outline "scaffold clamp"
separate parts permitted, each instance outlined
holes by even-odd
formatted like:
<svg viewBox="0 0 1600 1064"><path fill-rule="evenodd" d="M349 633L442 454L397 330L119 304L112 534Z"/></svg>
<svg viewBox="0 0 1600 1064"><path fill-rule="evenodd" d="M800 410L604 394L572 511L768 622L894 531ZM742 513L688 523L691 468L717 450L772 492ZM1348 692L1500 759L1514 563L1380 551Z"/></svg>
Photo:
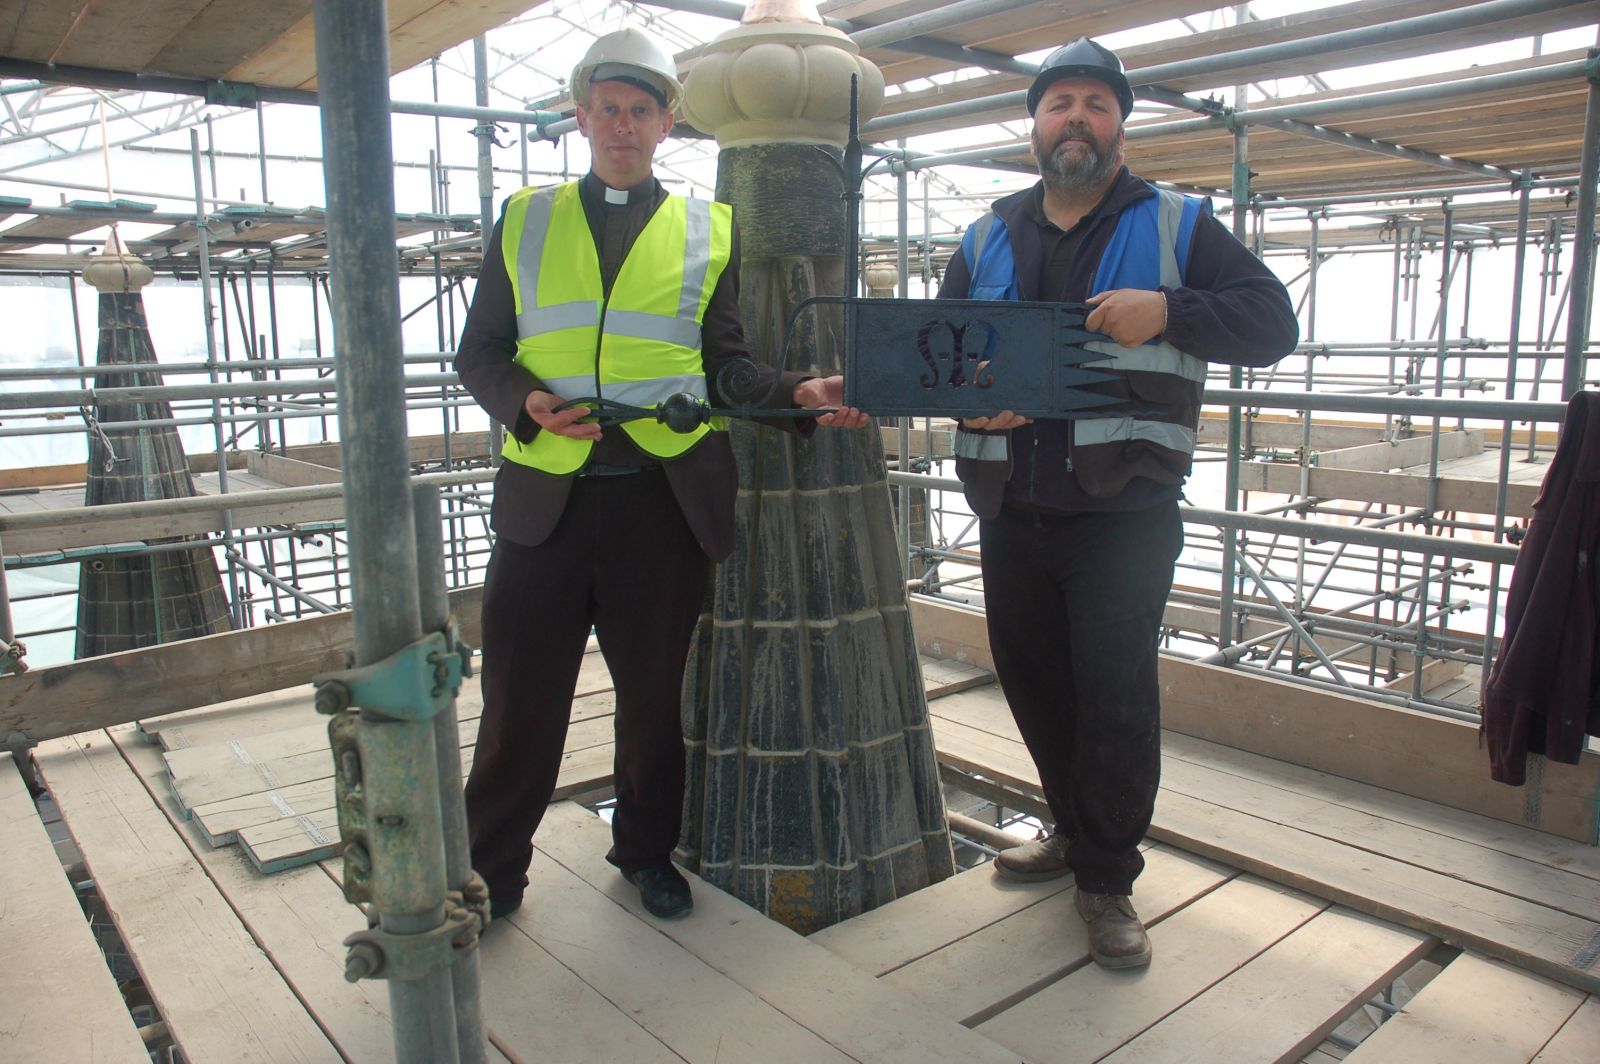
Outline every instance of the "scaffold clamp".
<svg viewBox="0 0 1600 1064"><path fill-rule="evenodd" d="M28 665L24 659L27 652L25 645L21 641L13 640L8 642L4 639L0 639L0 675L11 673L21 674L28 671Z"/></svg>
<svg viewBox="0 0 1600 1064"><path fill-rule="evenodd" d="M412 934L397 934L375 927L353 933L342 941L348 947L345 976L349 983L364 979L416 980L454 964L457 959L476 948L481 928L480 916L463 904L459 892L448 896L444 921L435 928Z"/></svg>
<svg viewBox="0 0 1600 1064"><path fill-rule="evenodd" d="M471 648L462 643L454 621L446 631L429 633L388 657L368 665L316 675L312 681L316 687L315 706L318 712L332 715L354 706L392 719L419 722L430 720L449 705L459 690L464 676L471 675Z"/></svg>

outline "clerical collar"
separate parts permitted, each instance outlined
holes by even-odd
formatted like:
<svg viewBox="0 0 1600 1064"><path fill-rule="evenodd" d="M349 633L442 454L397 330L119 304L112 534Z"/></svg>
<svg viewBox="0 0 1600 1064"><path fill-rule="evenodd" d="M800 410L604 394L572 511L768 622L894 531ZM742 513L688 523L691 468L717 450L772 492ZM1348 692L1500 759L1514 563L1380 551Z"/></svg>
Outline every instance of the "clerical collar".
<svg viewBox="0 0 1600 1064"><path fill-rule="evenodd" d="M604 202L613 205L626 205L629 201L629 190L625 189L621 190L615 189L608 185L604 187Z"/></svg>

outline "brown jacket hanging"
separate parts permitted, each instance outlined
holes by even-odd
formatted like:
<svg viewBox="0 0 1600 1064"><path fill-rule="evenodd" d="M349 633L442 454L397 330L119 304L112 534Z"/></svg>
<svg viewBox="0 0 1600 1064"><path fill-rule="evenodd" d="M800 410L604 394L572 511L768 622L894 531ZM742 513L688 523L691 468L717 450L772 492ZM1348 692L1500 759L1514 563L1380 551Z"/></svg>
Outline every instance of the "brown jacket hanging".
<svg viewBox="0 0 1600 1064"><path fill-rule="evenodd" d="M1600 547L1600 393L1582 390L1571 399L1555 456L1541 487L1510 584L1501 649L1486 686L1481 727L1489 749L1492 778L1515 786L1525 783L1527 754L1539 752L1554 761L1576 764L1585 746L1585 735L1600 735L1600 656L1597 652L1600 582L1595 556Z"/></svg>

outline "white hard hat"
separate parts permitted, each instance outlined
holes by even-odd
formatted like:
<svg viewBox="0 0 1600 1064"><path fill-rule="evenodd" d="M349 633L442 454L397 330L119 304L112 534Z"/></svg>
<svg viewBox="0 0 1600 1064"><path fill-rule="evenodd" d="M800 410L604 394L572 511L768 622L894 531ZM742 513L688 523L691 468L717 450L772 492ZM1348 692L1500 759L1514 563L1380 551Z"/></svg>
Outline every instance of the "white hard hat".
<svg viewBox="0 0 1600 1064"><path fill-rule="evenodd" d="M595 40L573 71L570 84L572 99L577 103L585 102L590 82L620 79L635 81L658 92L664 99L667 111L676 111L682 92L673 57L659 42L641 30L630 27L610 33Z"/></svg>

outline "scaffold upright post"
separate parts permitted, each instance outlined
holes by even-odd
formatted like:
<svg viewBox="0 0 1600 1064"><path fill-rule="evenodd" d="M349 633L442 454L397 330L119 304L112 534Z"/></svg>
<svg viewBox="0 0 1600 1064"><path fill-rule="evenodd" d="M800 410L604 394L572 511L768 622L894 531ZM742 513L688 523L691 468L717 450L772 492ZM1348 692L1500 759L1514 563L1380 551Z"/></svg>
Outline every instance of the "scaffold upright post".
<svg viewBox="0 0 1600 1064"><path fill-rule="evenodd" d="M447 884L452 894L459 894L465 906L487 916L487 888L472 871L460 756L461 746L456 702L453 698L433 719L440 794L441 825L444 839ZM443 549L439 489L430 483L413 486L414 518L417 541L418 585L423 631L445 633L460 656L469 654L471 649L461 645L450 607ZM477 950L469 948L451 967L458 1047L462 1064L481 1064L488 1059L488 1045L481 1016L481 985Z"/></svg>
<svg viewBox="0 0 1600 1064"><path fill-rule="evenodd" d="M338 372L338 420L345 467L344 494L350 549L356 670L390 660L422 641L404 395L389 98L387 11L383 0L318 0L314 8L319 97L324 144L330 262L339 275L331 293ZM388 978L396 1057L403 1064L454 1064L458 1059L451 971L435 962L401 966L407 944L436 939L447 918L446 869L438 796L437 762L432 719L399 719L393 704L378 713L357 696L354 710L339 713L355 737L354 750L338 757L342 777L359 785L367 831L362 847L346 839L346 892L349 897L353 848L368 867L377 945L353 944L347 974L360 975L387 963L399 977Z"/></svg>
<svg viewBox="0 0 1600 1064"><path fill-rule="evenodd" d="M1562 400L1570 399L1584 384L1584 363L1593 293L1595 224L1597 204L1597 183L1600 179L1600 48L1590 50L1586 66L1588 89L1583 143L1576 205L1573 260L1570 277L1567 330L1563 369Z"/></svg>

